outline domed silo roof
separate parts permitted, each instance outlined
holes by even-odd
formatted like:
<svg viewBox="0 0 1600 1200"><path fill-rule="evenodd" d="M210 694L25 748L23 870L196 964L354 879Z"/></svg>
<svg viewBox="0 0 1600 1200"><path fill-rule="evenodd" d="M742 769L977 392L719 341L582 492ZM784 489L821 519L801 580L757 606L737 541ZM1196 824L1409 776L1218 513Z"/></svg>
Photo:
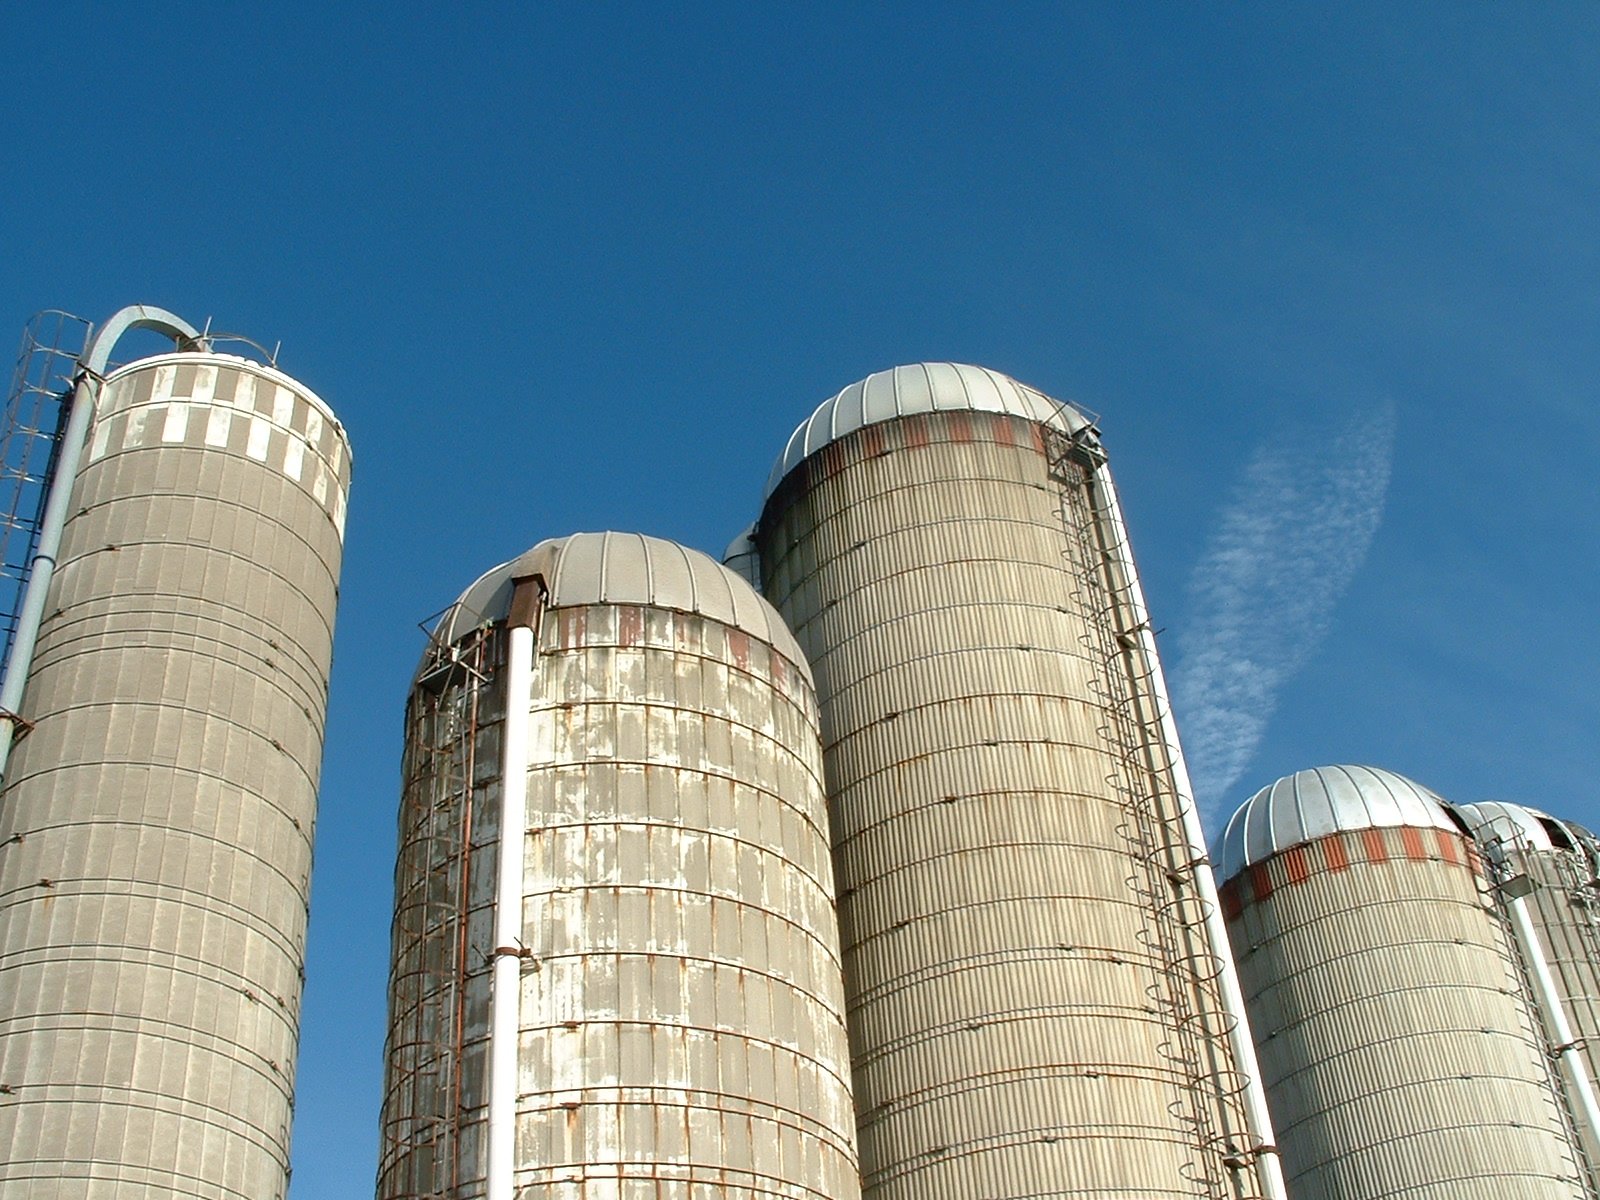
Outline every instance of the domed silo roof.
<svg viewBox="0 0 1600 1200"><path fill-rule="evenodd" d="M635 533L595 532L545 540L519 556L487 571L465 590L434 629L435 644L450 645L475 628L507 618L515 579L542 575L549 590L549 608L596 604L639 605L702 615L747 632L779 650L810 678L805 658L781 617L740 575L700 552L663 539Z"/></svg>
<svg viewBox="0 0 1600 1200"><path fill-rule="evenodd" d="M1285 777L1256 793L1235 812L1224 831L1219 859L1219 878L1229 880L1246 868L1284 850L1338 832L1405 826L1460 832L1439 795L1405 777L1383 769L1355 764L1310 768Z"/></svg>
<svg viewBox="0 0 1600 1200"><path fill-rule="evenodd" d="M823 447L865 426L923 412L978 411L1014 415L1071 433L1091 426L1092 422L1076 409L993 369L958 363L917 363L878 372L852 384L818 406L814 413L797 427L771 470L766 491L768 496L791 470Z"/></svg>
<svg viewBox="0 0 1600 1200"><path fill-rule="evenodd" d="M1461 815L1477 837L1484 842L1500 840L1538 850L1549 850L1555 848L1546 823L1552 820L1546 814L1522 805L1496 801L1483 801L1451 806Z"/></svg>
<svg viewBox="0 0 1600 1200"><path fill-rule="evenodd" d="M1491 800L1451 805L1471 829L1480 843L1486 847L1540 851L1579 849L1600 850L1600 840L1586 827L1556 818L1538 809L1508 802Z"/></svg>
<svg viewBox="0 0 1600 1200"><path fill-rule="evenodd" d="M754 537L756 525L752 522L736 537L729 544L722 556L722 564L747 581L758 591L762 589L760 554Z"/></svg>

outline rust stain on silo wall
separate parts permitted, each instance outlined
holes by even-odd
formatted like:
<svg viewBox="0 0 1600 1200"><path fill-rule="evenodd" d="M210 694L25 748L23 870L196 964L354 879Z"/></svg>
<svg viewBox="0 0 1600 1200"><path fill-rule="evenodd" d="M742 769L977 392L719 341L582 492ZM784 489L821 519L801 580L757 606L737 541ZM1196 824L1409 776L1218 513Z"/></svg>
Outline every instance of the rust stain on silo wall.
<svg viewBox="0 0 1600 1200"><path fill-rule="evenodd" d="M774 1195L849 1197L859 1194L847 1044L815 700L792 640L781 651L756 630L703 613L619 601L619 570L601 571L609 603L565 604L557 581L539 633L534 683L524 879L524 968L521 975L516 1187L528 1196L611 1197L646 1186L651 1196ZM403 985L424 916L398 917L381 1199L395 1200L481 1186L482 1079L474 1079L454 1109L426 1082L479 1070L488 990L487 964L471 961L459 981L434 971L467 1015L463 1043L418 1058L403 1043L431 1001ZM414 771L402 803L417 846L442 838L468 793L437 768ZM477 695L478 763L490 757L483 734L502 720L496 670L479 682L464 674L452 686ZM408 762L435 762L429 716L454 703L444 696L413 695ZM770 612L743 581L698 555L699 587L739 588L751 611ZM479 823L471 854L490 855L500 833ZM492 772L471 793L475 812L491 810ZM399 895L413 887L403 843Z"/></svg>

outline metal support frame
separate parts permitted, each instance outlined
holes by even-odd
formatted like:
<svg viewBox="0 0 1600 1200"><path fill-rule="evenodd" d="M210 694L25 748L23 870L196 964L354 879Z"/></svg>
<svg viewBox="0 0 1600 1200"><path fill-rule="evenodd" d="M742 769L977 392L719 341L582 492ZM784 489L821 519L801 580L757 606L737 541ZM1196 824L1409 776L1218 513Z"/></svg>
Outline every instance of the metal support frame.
<svg viewBox="0 0 1600 1200"><path fill-rule="evenodd" d="M200 343L201 335L191 324L165 309L135 304L116 312L92 337L78 367L39 527L38 538L28 569L11 648L0 685L0 723L0 781L4 776L21 718L17 715L31 663L83 451L96 411L101 385L114 347L123 335L135 329L149 330L171 337L180 347Z"/></svg>

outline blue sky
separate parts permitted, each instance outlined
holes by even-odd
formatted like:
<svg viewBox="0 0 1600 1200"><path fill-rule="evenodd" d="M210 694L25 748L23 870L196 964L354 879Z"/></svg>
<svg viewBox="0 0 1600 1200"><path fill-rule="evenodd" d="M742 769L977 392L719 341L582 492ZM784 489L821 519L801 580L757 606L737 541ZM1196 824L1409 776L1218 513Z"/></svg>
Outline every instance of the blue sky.
<svg viewBox="0 0 1600 1200"><path fill-rule="evenodd" d="M281 364L330 401L353 435L356 461L318 842L293 1200L372 1194L401 712L426 618L482 570L546 536L607 527L639 529L716 551L753 516L767 469L792 427L826 396L871 371L921 358L976 361L1100 412L1170 673L1190 691L1206 652L1260 657L1277 685L1255 700L1257 741L1213 806L1226 809L1282 773L1331 761L1375 762L1461 800L1512 798L1598 824L1600 427L1600 7L1575 2L1520 5L951 5L461 6L24 4L0 2L0 337L46 306L101 319L123 304L148 301L282 347Z"/></svg>

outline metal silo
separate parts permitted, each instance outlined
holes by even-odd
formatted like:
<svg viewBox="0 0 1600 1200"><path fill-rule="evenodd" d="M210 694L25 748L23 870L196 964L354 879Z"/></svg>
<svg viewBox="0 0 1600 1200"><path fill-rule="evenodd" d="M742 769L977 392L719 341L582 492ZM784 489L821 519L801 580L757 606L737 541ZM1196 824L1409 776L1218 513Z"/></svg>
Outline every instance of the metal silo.
<svg viewBox="0 0 1600 1200"><path fill-rule="evenodd" d="M642 535L601 533L547 541L478 579L435 626L408 704L379 1198L449 1197L688 1200L710 1195L854 1198L859 1192L816 711L809 669L778 615L742 580L701 553Z"/></svg>
<svg viewBox="0 0 1600 1200"><path fill-rule="evenodd" d="M1494 895L1512 931L1532 993L1537 1003L1551 1053L1559 1067L1592 1177L1600 1189L1600 1105L1596 1098L1596 1079L1600 1066L1600 877L1600 843L1589 830L1523 806L1498 802L1454 805L1474 833L1495 885Z"/></svg>
<svg viewBox="0 0 1600 1200"><path fill-rule="evenodd" d="M766 593L789 623L815 672L822 718L865 1196L886 1200L970 1200L974 1197L1281 1197L1281 1182L1207 862L1140 589L1098 433L1087 416L993 371L956 364L924 364L878 373L827 400L796 431L774 468L754 539Z"/></svg>
<svg viewBox="0 0 1600 1200"><path fill-rule="evenodd" d="M1519 969L1471 841L1434 794L1395 773L1345 765L1298 772L1261 791L1239 809L1226 828L1221 851L1224 901L1292 1195L1336 1200L1571 1200L1587 1196L1571 1133Z"/></svg>
<svg viewBox="0 0 1600 1200"><path fill-rule="evenodd" d="M58 453L63 472L45 512L60 534L42 536L30 588L43 623L20 631L6 678L21 698L6 715L15 737L0 806L0 1193L55 1198L280 1197L285 1193L314 819L350 458L345 433L318 396L269 364L207 351L208 340L160 310L132 309L114 318L84 361ZM160 329L187 348L135 362L100 379L111 343L129 326Z"/></svg>

